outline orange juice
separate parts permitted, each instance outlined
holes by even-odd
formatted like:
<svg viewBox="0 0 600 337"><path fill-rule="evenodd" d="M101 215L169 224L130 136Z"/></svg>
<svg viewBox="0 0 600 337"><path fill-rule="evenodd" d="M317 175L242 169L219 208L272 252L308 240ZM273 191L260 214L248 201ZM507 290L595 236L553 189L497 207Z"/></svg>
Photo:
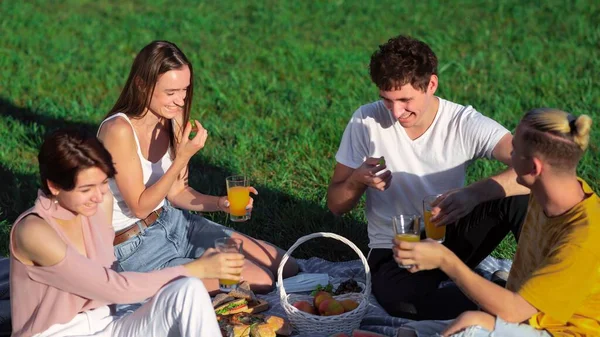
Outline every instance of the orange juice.
<svg viewBox="0 0 600 337"><path fill-rule="evenodd" d="M249 191L247 187L239 186L229 187L227 192L228 196L228 200L230 204L230 213L235 216L245 216L247 212L246 207L250 200Z"/></svg>
<svg viewBox="0 0 600 337"><path fill-rule="evenodd" d="M219 284L229 286L238 284L239 281L227 279L219 279Z"/></svg>
<svg viewBox="0 0 600 337"><path fill-rule="evenodd" d="M445 237L446 230L446 226L435 226L429 219L433 216L432 215L431 211L425 211L424 213L424 217L425 229L427 238L430 238L436 240L443 240Z"/></svg>
<svg viewBox="0 0 600 337"><path fill-rule="evenodd" d="M420 241L420 237L418 235L414 234L398 234L394 237L398 240L409 242L418 242Z"/></svg>

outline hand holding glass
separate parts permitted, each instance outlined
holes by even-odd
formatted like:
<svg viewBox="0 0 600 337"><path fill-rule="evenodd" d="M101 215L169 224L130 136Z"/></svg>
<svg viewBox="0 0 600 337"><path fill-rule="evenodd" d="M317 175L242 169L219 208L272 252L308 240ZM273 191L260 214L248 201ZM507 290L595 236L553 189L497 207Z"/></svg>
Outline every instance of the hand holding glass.
<svg viewBox="0 0 600 337"><path fill-rule="evenodd" d="M243 253L243 241L237 238L223 237L215 240L215 249L220 253ZM228 292L238 287L239 283L237 280L219 279L219 287L222 292Z"/></svg>
<svg viewBox="0 0 600 337"><path fill-rule="evenodd" d="M227 192L227 197L229 202L230 216L231 221L238 222L242 222L249 219L248 211L246 208L250 201L249 188L248 181L245 176L231 176L226 178Z"/></svg>
<svg viewBox="0 0 600 337"><path fill-rule="evenodd" d="M445 240L446 226L437 226L431 221L431 217L437 215L437 212L439 212L439 209L432 207L433 202L442 195L431 195L423 198L423 212L425 227L426 237L435 240L441 243Z"/></svg>
<svg viewBox="0 0 600 337"><path fill-rule="evenodd" d="M399 215L392 218L392 223L394 230L395 237L397 240L411 242L420 242L420 216L416 215ZM409 269L413 267L412 265L406 265L398 264L398 266L402 268Z"/></svg>

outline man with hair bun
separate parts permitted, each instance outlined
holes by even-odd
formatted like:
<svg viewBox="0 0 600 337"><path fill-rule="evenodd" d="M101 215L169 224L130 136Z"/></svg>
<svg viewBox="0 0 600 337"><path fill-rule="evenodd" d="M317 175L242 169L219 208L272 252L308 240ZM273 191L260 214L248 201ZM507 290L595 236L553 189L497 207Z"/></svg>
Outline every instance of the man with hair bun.
<svg viewBox="0 0 600 337"><path fill-rule="evenodd" d="M587 183L577 176L576 168L588 145L592 119L586 115L576 116L560 110L547 108L529 111L518 125L513 142L512 163L517 175L517 182L531 190L528 210L515 257L505 289L475 274L448 249L435 241L424 241L419 243L395 242L394 258L399 264L414 265L409 272L438 268L449 276L482 310L466 312L446 327L443 335L483 337L492 336L600 336L600 253L600 200ZM421 332L437 324L430 322L421 322L408 325Z"/></svg>

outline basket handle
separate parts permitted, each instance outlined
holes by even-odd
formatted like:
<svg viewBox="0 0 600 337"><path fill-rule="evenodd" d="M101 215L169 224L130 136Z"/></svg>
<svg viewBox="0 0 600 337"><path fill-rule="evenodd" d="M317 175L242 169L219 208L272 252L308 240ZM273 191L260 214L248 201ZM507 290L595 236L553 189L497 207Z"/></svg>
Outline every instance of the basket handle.
<svg viewBox="0 0 600 337"><path fill-rule="evenodd" d="M365 288L363 291L366 297L369 298L371 290L371 278L370 269L367 261L360 249L351 241L342 236L334 233L324 232L317 232L299 238L289 249L284 255L278 268L278 281L277 286L279 290L282 303L286 300L287 294L283 285L283 268L294 250L303 243L314 238L330 238L335 239L344 243L351 247L358 255L364 266L366 279Z"/></svg>

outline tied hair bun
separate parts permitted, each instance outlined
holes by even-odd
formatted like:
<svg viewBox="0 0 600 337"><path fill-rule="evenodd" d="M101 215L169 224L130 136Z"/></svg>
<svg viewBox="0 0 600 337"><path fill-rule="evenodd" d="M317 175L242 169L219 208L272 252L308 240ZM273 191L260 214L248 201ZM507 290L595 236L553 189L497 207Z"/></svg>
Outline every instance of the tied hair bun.
<svg viewBox="0 0 600 337"><path fill-rule="evenodd" d="M586 150L589 144L589 135L592 123L592 119L587 115L580 115L573 121L570 124L574 142L579 146L582 151Z"/></svg>

